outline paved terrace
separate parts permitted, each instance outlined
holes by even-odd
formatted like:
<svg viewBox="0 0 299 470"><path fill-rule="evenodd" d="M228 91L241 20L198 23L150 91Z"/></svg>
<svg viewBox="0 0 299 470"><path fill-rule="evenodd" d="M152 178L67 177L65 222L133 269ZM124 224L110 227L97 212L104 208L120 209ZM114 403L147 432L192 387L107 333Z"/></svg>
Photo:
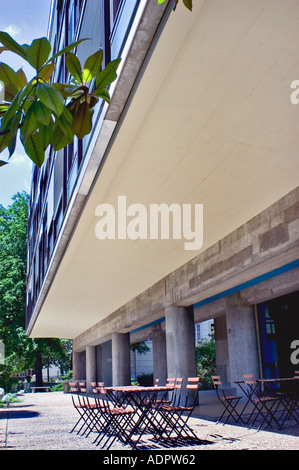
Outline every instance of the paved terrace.
<svg viewBox="0 0 299 470"><path fill-rule="evenodd" d="M94 436L84 437L70 432L77 419L77 412L73 407L70 395L59 392L24 394L20 396L20 403L10 405L8 409L0 408L0 450L102 450L93 444ZM299 426L291 422L283 431L277 432L252 429L228 424L224 425L205 419L195 417L190 419L190 423L198 436L205 442L201 445L194 445L187 447L175 447L179 450L268 450L299 450ZM131 450L131 448L115 442L109 450ZM156 447L146 447L151 450Z"/></svg>

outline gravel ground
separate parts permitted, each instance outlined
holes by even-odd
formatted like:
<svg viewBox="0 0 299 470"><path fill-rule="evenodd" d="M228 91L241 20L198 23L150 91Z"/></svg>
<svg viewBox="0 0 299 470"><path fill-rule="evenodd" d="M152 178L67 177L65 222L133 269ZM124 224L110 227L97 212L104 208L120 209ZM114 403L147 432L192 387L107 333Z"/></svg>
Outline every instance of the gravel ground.
<svg viewBox="0 0 299 470"><path fill-rule="evenodd" d="M8 409L0 408L0 450L102 450L93 444L94 434L87 437L78 435L70 432L77 419L77 413L72 404L70 395L59 392L25 394L20 396L20 403L12 404ZM201 445L180 446L175 448L176 451L190 451L194 452L200 450L299 450L299 426L290 421L284 430L279 432L251 429L244 427L228 424L224 425L202 418L190 418L189 423L195 431L197 436L204 441ZM109 450L128 451L131 447L125 446L116 441ZM155 447L153 442L146 442L145 449L152 451L170 450L169 448Z"/></svg>

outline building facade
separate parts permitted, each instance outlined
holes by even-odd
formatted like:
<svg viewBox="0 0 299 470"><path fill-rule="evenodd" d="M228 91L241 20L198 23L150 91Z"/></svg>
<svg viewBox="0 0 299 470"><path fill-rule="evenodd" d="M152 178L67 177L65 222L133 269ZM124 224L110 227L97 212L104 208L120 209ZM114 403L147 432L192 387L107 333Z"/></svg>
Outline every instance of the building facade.
<svg viewBox="0 0 299 470"><path fill-rule="evenodd" d="M180 1L174 12L172 1L158 5L157 0L53 0L49 25L49 37L55 50L81 38L92 38L78 46L77 55L81 61L99 48L103 48L106 62L122 57L117 79L110 88L111 104L98 103L91 135L58 152L50 151L42 170L34 167L29 218L27 317L27 334L33 337L59 337L73 339L73 378L119 385L130 383L130 344L151 338L154 376L164 382L167 376L186 377L196 375L194 325L213 319L216 344L217 368L224 381L231 384L246 373L269 377L293 374L299 363L299 177L298 140L299 107L291 102L291 83L299 77L299 65L297 60L299 7L297 1L197 0L191 14ZM170 228L165 237L162 226L166 219L159 219L161 231L152 231L151 208L162 205ZM60 58L55 79L68 80L65 63ZM99 225L105 228L106 238L98 236Z"/></svg>

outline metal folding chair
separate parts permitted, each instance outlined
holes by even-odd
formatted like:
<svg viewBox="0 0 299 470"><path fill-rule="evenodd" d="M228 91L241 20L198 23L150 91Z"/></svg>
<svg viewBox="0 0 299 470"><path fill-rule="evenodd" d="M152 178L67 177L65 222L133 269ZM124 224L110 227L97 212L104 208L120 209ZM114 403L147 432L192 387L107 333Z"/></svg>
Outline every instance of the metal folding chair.
<svg viewBox="0 0 299 470"><path fill-rule="evenodd" d="M96 399L101 405L98 409L99 413L98 420L101 419L101 429L97 428L98 435L94 441L94 443L97 447L102 441L102 448L106 447L107 451L117 438L119 440L124 444L128 444L134 449L135 444L131 437L130 433L134 423L133 422L135 415L134 407L125 405L119 406L111 401L104 386L101 386L96 389L97 394Z"/></svg>
<svg viewBox="0 0 299 470"><path fill-rule="evenodd" d="M292 385L288 391L278 393L284 406L286 411L285 417L281 426L281 428L289 418L293 418L298 425L299 423L299 371L295 371L293 379L294 379Z"/></svg>
<svg viewBox="0 0 299 470"><path fill-rule="evenodd" d="M278 427L281 427L275 415L275 414L278 409L281 402L281 398L277 395L265 395L260 389L259 385L259 381L251 377L247 379L244 375L244 383L246 384L248 391L248 397L253 406L252 412L247 422L250 423L250 419L255 415L253 420L249 427L252 428L257 419L261 417L261 421L258 427L259 430L263 425L266 422L268 426L271 426L271 422L274 421Z"/></svg>
<svg viewBox="0 0 299 470"><path fill-rule="evenodd" d="M71 382L70 385L70 391L72 399L73 405L76 410L79 414L79 418L75 424L70 432L72 433L76 430L77 434L83 435L88 428L89 430L91 425L90 412L90 408L87 403L85 396L84 396L86 392L85 383Z"/></svg>
<svg viewBox="0 0 299 470"><path fill-rule="evenodd" d="M162 404L158 410L162 418L160 428L158 428L160 437L162 431L166 439L172 438L172 444L175 445L178 440L186 438L199 441L197 436L187 423L198 401L198 397L197 393L200 379L197 377L189 377L187 381L185 399L182 404L182 399L181 395L182 389L182 379L176 379L178 380L175 386L175 393L173 398L173 402L169 404ZM174 437L170 437L174 434Z"/></svg>
<svg viewBox="0 0 299 470"><path fill-rule="evenodd" d="M227 415L223 423L225 425L231 416L237 424L239 419L243 422L241 417L241 413L237 411L237 406L242 398L242 396L228 394L228 393L223 386L220 376L212 376L213 384L218 398L224 407L224 411L218 419L217 423L221 422L222 419L227 412Z"/></svg>

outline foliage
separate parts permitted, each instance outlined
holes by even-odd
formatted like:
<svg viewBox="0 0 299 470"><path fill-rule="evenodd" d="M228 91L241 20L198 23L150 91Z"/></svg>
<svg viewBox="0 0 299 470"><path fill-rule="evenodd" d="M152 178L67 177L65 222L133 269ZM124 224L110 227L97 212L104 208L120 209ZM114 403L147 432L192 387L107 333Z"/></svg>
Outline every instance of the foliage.
<svg viewBox="0 0 299 470"><path fill-rule="evenodd" d="M7 208L0 205L0 338L5 346L5 358L4 365L0 365L0 386L7 390L13 386L12 376L25 370L39 367L40 373L44 365L56 364L63 369L69 369L70 361L70 342L66 340L61 340L48 338L44 339L34 339L26 337L25 326L26 292L27 235L28 202L30 197L24 192L14 195L12 205Z"/></svg>
<svg viewBox="0 0 299 470"><path fill-rule="evenodd" d="M19 397L18 399L17 395L11 393L7 393L9 394L4 395L0 401L0 406L3 406L12 403L16 403L20 402Z"/></svg>
<svg viewBox="0 0 299 470"><path fill-rule="evenodd" d="M191 11L192 11L192 0L183 0L183 3L186 7L188 9ZM158 0L158 4L161 4L165 2L167 0ZM177 5L179 1L179 0L174 0L175 4L175 9Z"/></svg>
<svg viewBox="0 0 299 470"><path fill-rule="evenodd" d="M73 141L74 136L82 139L91 132L94 108L100 99L110 103L109 86L117 77L116 71L120 62L120 58L111 62L103 69L103 51L99 50L89 57L82 66L79 60L73 52L85 38L75 42L51 56L51 44L46 37L33 40L31 45L24 44L20 46L7 32L0 32L0 40L3 45L0 49L0 53L6 51L12 52L20 56L34 68L35 72L33 78L29 82L22 68L16 72L8 65L0 62L0 80L4 85L4 101L0 103L0 116L1 120L0 135L0 153L8 148L9 158L14 154L18 133L26 153L37 166L41 167L45 157L45 150L51 145L56 151L61 149ZM69 83L55 83L52 77L55 77L56 59L65 55L65 62L70 76ZM0 166L6 165L7 161L0 161Z"/></svg>
<svg viewBox="0 0 299 470"><path fill-rule="evenodd" d="M6 358L19 354L22 363L24 351L24 341L25 337L24 333L25 309L26 281L27 239L27 223L28 205L29 197L26 192L16 194L13 198L13 204L6 209L0 204L0 337L5 343L5 354Z"/></svg>
<svg viewBox="0 0 299 470"><path fill-rule="evenodd" d="M213 385L211 377L216 374L216 358L215 341L213 337L209 340L203 340L197 343L196 349L197 367L197 376L201 377L200 384L200 388L204 390L211 389L213 388Z"/></svg>
<svg viewBox="0 0 299 470"><path fill-rule="evenodd" d="M145 342L146 341L142 341L131 345L130 348L133 352L135 351L139 354L145 354L150 351L150 349Z"/></svg>

